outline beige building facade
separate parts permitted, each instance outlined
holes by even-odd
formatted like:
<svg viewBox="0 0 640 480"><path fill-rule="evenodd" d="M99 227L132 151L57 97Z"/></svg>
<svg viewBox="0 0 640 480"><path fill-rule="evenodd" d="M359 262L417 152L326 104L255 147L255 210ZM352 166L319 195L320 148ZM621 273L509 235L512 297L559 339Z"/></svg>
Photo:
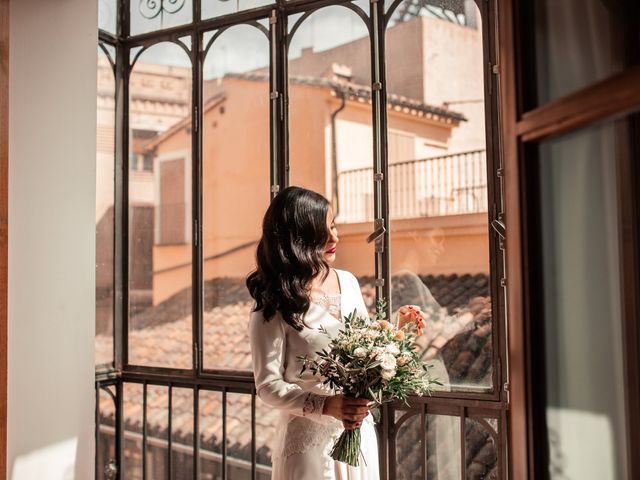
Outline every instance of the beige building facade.
<svg viewBox="0 0 640 480"><path fill-rule="evenodd" d="M389 99L388 122L390 185L392 204L393 271L408 270L417 274L444 274L489 273L486 191L486 175L480 26L470 27L427 17L418 17L389 28L387 35ZM373 275L373 249L363 241L372 229L373 202L372 143L368 39L361 39L319 52L307 48L289 62L289 138L291 183L320 192L333 202L340 236L338 265L360 276ZM192 270L191 118L189 110L191 86L190 68L145 64L141 56L131 76L131 145L129 186L131 301L154 306L191 286ZM254 266L253 252L260 234L260 221L269 201L269 114L268 78L259 70L242 74L231 74L204 82L205 103L202 114L203 142L203 245L205 279L246 276ZM108 214L111 192L103 188L98 193L97 219ZM99 113L99 132L109 130L109 101ZM106 170L113 166L106 148L98 168ZM109 74L100 73L106 97L109 92ZM108 263L107 248L101 261ZM463 81L446 81L453 76Z"/></svg>

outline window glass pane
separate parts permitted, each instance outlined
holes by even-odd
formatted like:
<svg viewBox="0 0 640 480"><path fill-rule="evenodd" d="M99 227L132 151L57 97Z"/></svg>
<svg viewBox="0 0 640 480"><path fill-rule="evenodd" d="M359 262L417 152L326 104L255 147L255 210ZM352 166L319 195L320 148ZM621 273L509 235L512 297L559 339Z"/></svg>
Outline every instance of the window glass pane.
<svg viewBox="0 0 640 480"><path fill-rule="evenodd" d="M99 28L115 35L116 34L117 16L117 0L99 0L98 5L98 24Z"/></svg>
<svg viewBox="0 0 640 480"><path fill-rule="evenodd" d="M206 369L251 370L251 360L248 336L248 322L253 302L245 285L246 276L255 268L255 250L261 234L261 220L270 202L269 81L269 45L267 36L254 26L238 25L224 31L210 47L204 63L203 152L203 226L204 319L203 317L204 365Z"/></svg>
<svg viewBox="0 0 640 480"><path fill-rule="evenodd" d="M114 229L114 197L115 111L115 81L112 65L104 51L98 46L97 97L96 179L96 321L96 346L95 361L97 365L113 362L113 319Z"/></svg>
<svg viewBox="0 0 640 480"><path fill-rule="evenodd" d="M172 438L172 449L170 453L172 457L171 466L172 471L170 478L177 480L190 480L194 478L193 471L194 464L193 460L194 450L193 446L194 418L194 390L186 388L172 388L172 428L171 432Z"/></svg>
<svg viewBox="0 0 640 480"><path fill-rule="evenodd" d="M432 415L426 415L426 428L424 435L427 445L427 478L431 478L441 480L456 480L460 477L461 453L460 430L460 418L448 415Z"/></svg>
<svg viewBox="0 0 640 480"><path fill-rule="evenodd" d="M123 388L123 408L124 430L123 440L124 442L124 451L122 468L128 478L136 479L142 479L142 452L143 396L143 388L142 384L128 383L124 383Z"/></svg>
<svg viewBox="0 0 640 480"><path fill-rule="evenodd" d="M396 423L395 456L395 461L396 479L401 480L426 477L423 473L424 466L423 455L424 448L422 430L422 421L420 413L414 413L408 418L402 419L408 413L404 411L397 411L395 414L395 421L400 423Z"/></svg>
<svg viewBox="0 0 640 480"><path fill-rule="evenodd" d="M416 16L423 16L440 19L461 25L468 25L474 23L477 12L475 0L441 0L412 2L393 0L384 0L385 13L390 15L390 25L407 21Z"/></svg>
<svg viewBox="0 0 640 480"><path fill-rule="evenodd" d="M256 397L256 453L258 477L261 480L268 480L271 478L272 454L270 446L274 437L278 432L276 428L280 415L280 411L271 407Z"/></svg>
<svg viewBox="0 0 640 480"><path fill-rule="evenodd" d="M623 8L625 2L612 2L601 0L540 0L532 3L535 13L535 59L537 87L537 104L530 106L534 107L587 86L621 71L623 67L622 29L624 15ZM576 21L576 12L579 12L580 21Z"/></svg>
<svg viewBox="0 0 640 480"><path fill-rule="evenodd" d="M226 478L241 480L251 478L252 441L251 414L251 395L228 393L226 397L227 459ZM222 412L223 395L219 392L201 391L199 408L200 416L200 437L201 441L200 452L201 466L199 479L214 479L223 478L222 469L222 449L223 445ZM256 398L256 480L267 480L271 479L271 466L269 445L275 432L275 427L279 414L278 410L268 407Z"/></svg>
<svg viewBox="0 0 640 480"><path fill-rule="evenodd" d="M192 307L191 186L191 70L188 55L178 46L169 42L150 47L142 53L135 64L130 77L129 135L130 157L139 161L130 163L129 186L129 363L179 368L191 368Z"/></svg>
<svg viewBox="0 0 640 480"><path fill-rule="evenodd" d="M358 6L368 15L369 11L369 6L372 2L369 0L350 0L350 3L352 3ZM301 0L284 0L287 2L294 2L299 1Z"/></svg>
<svg viewBox="0 0 640 480"><path fill-rule="evenodd" d="M436 1L415 10L403 2L390 13L392 20L386 32L388 103L388 170L391 241L392 306L395 311L405 304L419 305L426 314L427 328L418 341L424 355L434 366L433 373L444 385L443 390L488 391L492 386L492 308L489 287L489 247L482 31L480 13L473 2L443 2Z"/></svg>
<svg viewBox="0 0 640 480"><path fill-rule="evenodd" d="M416 413L401 424L397 430L395 442L396 452L396 476L397 480L424 478L436 480L459 480L461 476L461 460L460 421L459 417L444 415L435 415L429 414L424 417L424 430L423 430L421 414ZM426 474L422 472L425 467L423 459L426 452ZM396 412L397 421L404 412Z"/></svg>
<svg viewBox="0 0 640 480"><path fill-rule="evenodd" d="M227 458L226 477L230 480L236 479L241 480L251 478L252 439L251 434L251 394L228 393L226 397ZM223 397L221 392L201 390L200 395L200 478L216 479L223 478L222 469L222 409ZM269 447L275 434L275 426L280 414L278 410L267 406L256 397L256 480L267 480L271 479L271 453Z"/></svg>
<svg viewBox="0 0 640 480"><path fill-rule="evenodd" d="M185 24L192 22L193 5L191 0L130 0L130 34L135 35Z"/></svg>
<svg viewBox="0 0 640 480"><path fill-rule="evenodd" d="M201 0L202 18L205 19L230 14L267 5L275 4L275 0L205 0Z"/></svg>
<svg viewBox="0 0 640 480"><path fill-rule="evenodd" d="M366 244L365 239L373 228L373 148L370 79L370 44L366 25L357 14L343 6L333 6L320 9L304 20L291 39L288 64L289 114L290 184L311 189L324 195L332 204L340 240L334 267L350 271L357 276L369 307L374 308L375 296L373 284L374 268L374 252L372 244ZM290 33L301 16L293 16L289 22ZM358 171L349 177L347 171Z"/></svg>
<svg viewBox="0 0 640 480"><path fill-rule="evenodd" d="M98 424L96 428L98 429L98 441L96 453L97 468L100 473L105 472L104 478L108 478L108 472L113 472L116 467L115 436L115 400L105 389L101 388L99 394L99 407ZM105 387L113 392L115 391L115 387Z"/></svg>
<svg viewBox="0 0 640 480"><path fill-rule="evenodd" d="M146 463L146 475L148 479L159 480L164 480L169 478L168 471L168 424L169 420L168 403L168 388L164 386L147 385L147 440Z"/></svg>
<svg viewBox="0 0 640 480"><path fill-rule="evenodd" d="M623 146L616 142L621 124L608 123L588 128L558 139L542 142L531 167L538 184L537 199L532 207L538 214L535 229L541 249L536 265L539 270L539 284L533 288L541 295L533 303L539 305L538 316L532 321L533 336L541 340L533 349L538 382L541 418L536 421L546 423L538 450L548 451L549 473L551 479L579 478L586 480L608 478L626 478L626 434L622 346L622 321L620 299L618 233L623 227L618 223L616 165Z"/></svg>
<svg viewBox="0 0 640 480"><path fill-rule="evenodd" d="M199 393L199 412L200 416L199 425L200 447L199 453L200 457L200 467L199 478L215 480L222 477L222 447L222 393L214 391L202 390Z"/></svg>
<svg viewBox="0 0 640 480"><path fill-rule="evenodd" d="M467 418L465 421L465 429L466 479L471 480L498 479L497 445L495 436L496 432L484 423L477 420Z"/></svg>
<svg viewBox="0 0 640 480"><path fill-rule="evenodd" d="M251 478L251 460L252 440L251 417L251 395L245 394L229 393L227 396L227 436L226 441L227 451L226 468L227 474L226 478L230 480L243 480L247 478Z"/></svg>

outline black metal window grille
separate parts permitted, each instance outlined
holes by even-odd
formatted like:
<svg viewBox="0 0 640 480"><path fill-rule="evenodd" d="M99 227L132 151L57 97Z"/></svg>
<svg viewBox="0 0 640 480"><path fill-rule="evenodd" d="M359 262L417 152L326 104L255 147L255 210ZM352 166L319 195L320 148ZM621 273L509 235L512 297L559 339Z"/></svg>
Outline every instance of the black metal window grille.
<svg viewBox="0 0 640 480"><path fill-rule="evenodd" d="M256 397L250 371L204 369L202 327L203 284L202 213L202 136L203 62L208 49L217 37L232 26L243 24L255 26L267 36L270 50L269 79L270 117L270 179L264 183L273 195L289 184L287 49L292 35L305 18L322 7L340 5L356 13L369 28L371 83L368 93L372 111L373 159L373 216L372 229L382 233L376 239L374 281L377 297L392 298L390 263L393 241L390 235L390 167L387 156L387 91L385 77L385 30L390 21L433 7L430 2L399 0L392 1L373 0L366 4L337 0L282 0L215 18L203 18L200 1L168 0L139 3L161 20L160 29L131 36L131 13L138 3L118 0L116 32L99 31L99 45L108 58L115 76L114 291L114 362L98 367L96 377L96 478L128 478L126 452L137 451L139 468L136 478L268 478L268 468L256 446ZM185 51L191 60L192 174L192 368L163 368L129 363L129 198L130 154L129 77L136 60L146 49L161 42L172 42ZM382 478L404 478L418 474L404 470L404 453L396 451L398 435L415 435L421 478L428 478L432 462L430 439L440 416L456 426L460 463L456 474L463 478L506 478L508 384L505 364L504 279L502 243L505 234L502 220L501 167L496 124L496 72L495 3L482 0L477 2L483 21L486 134L486 195L488 208L491 276L493 364L492 385L488 391L461 391L439 392L428 398L414 398L409 407L389 404L381 409L381 421L378 427ZM229 455L229 408L237 408L228 401L232 395L245 395L249 414L250 450L248 464L242 465ZM202 446L200 409L202 392L216 392L222 421L217 445ZM149 432L149 387L166 389L167 433ZM177 418L174 413L176 390L191 391L191 440L173 434ZM139 428L134 433L125 421L124 401L125 389L137 385L142 387ZM190 8L188 23L166 26L163 19L184 8ZM159 466L149 462L149 452L161 444L167 460ZM449 16L465 2L450 2L452 11L436 9L434 14ZM473 443L472 436L484 435L485 443ZM301 13L294 25L287 25L290 17ZM472 449L485 444L483 456ZM176 462L180 462L180 477L176 476ZM209 477L206 468L219 470ZM158 468L164 472L163 477L156 477Z"/></svg>

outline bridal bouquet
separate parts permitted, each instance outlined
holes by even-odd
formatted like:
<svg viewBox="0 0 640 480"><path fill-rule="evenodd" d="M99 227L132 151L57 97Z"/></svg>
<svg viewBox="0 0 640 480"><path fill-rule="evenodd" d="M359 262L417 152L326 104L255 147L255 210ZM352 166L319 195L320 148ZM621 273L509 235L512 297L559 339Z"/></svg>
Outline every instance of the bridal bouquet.
<svg viewBox="0 0 640 480"><path fill-rule="evenodd" d="M344 318L344 326L338 335L332 338L328 347L317 353L317 358L299 357L303 363L302 372L308 369L315 375L320 375L324 378L323 383L328 385L337 392L349 397L365 398L379 404L400 399L406 403L409 395L421 395L430 394L434 385L440 383L429 375L429 366L423 362L418 352L413 349L414 333L422 330L422 315L418 307L412 306L402 307L399 313L399 325L406 324L400 328L396 327L384 318L385 301L379 301L374 318L357 315L355 311ZM330 455L334 459L355 466L359 465L360 439L360 428L345 430L337 440Z"/></svg>

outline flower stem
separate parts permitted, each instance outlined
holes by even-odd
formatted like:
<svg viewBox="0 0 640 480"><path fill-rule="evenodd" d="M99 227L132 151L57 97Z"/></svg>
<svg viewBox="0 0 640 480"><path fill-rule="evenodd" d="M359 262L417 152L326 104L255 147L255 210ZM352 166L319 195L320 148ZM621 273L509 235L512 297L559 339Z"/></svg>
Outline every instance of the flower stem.
<svg viewBox="0 0 640 480"><path fill-rule="evenodd" d="M354 466L359 466L359 459L361 439L361 434L360 427L352 430L345 430L340 436L334 445L330 455L335 460Z"/></svg>

